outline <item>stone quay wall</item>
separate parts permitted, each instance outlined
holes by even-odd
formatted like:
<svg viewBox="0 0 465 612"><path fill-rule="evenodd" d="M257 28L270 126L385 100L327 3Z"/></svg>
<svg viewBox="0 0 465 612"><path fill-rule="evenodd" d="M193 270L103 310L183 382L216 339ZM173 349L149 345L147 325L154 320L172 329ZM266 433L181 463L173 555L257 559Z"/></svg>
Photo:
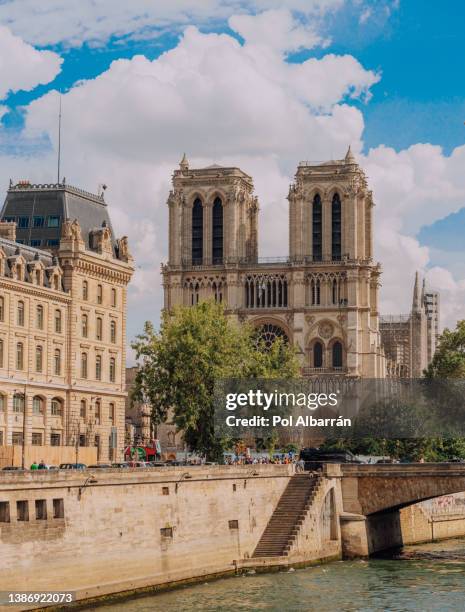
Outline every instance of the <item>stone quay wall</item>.
<svg viewBox="0 0 465 612"><path fill-rule="evenodd" d="M171 585L235 571L242 561L250 558L294 470L294 466L278 465L220 466L80 471L64 471L21 473L0 473L0 590L75 590L78 600L160 585ZM311 537L306 544L299 544L299 562L315 556L315 546ZM337 546L332 542L327 556L333 557ZM318 546L318 558L325 558L325 551Z"/></svg>

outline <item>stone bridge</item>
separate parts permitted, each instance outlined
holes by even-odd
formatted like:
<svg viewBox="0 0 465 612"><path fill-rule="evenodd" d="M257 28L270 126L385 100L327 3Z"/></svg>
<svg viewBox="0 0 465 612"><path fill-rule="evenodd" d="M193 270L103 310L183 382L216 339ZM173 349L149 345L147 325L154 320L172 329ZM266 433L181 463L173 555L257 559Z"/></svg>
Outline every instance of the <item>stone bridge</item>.
<svg viewBox="0 0 465 612"><path fill-rule="evenodd" d="M403 545L400 512L401 508L432 498L465 491L465 464L455 463L443 463L441 464L385 464L367 465L343 464L339 466L325 465L328 475L339 468L343 503L343 512L341 516L341 531L344 554L348 557L365 556L380 550Z"/></svg>

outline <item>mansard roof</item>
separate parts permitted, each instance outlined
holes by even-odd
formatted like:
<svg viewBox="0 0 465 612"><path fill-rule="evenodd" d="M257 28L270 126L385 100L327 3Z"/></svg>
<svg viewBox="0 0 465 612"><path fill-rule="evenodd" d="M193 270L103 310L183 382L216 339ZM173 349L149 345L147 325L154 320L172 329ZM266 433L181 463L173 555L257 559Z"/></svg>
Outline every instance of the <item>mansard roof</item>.
<svg viewBox="0 0 465 612"><path fill-rule="evenodd" d="M115 240L107 205L102 194L96 195L65 183L43 184L32 184L27 181L21 181L16 184L10 184L4 205L0 215L0 220L15 220L17 224L16 235L17 240L29 245L32 240L41 240L40 248L56 248L56 241L60 240L62 223L67 219L78 220L87 249L92 250L91 232L105 226L110 227L113 245ZM42 225L36 227L34 218L43 217ZM21 217L22 223L18 222Z"/></svg>
<svg viewBox="0 0 465 612"><path fill-rule="evenodd" d="M24 279L27 282L32 282L31 272L29 264L40 262L45 269L59 267L58 259L48 251L43 250L24 245L8 239L0 237L0 252L4 253L6 257L5 262L4 276L11 278L13 266L18 257L22 257L26 265ZM43 286L47 287L51 287L51 280L44 274L43 282Z"/></svg>

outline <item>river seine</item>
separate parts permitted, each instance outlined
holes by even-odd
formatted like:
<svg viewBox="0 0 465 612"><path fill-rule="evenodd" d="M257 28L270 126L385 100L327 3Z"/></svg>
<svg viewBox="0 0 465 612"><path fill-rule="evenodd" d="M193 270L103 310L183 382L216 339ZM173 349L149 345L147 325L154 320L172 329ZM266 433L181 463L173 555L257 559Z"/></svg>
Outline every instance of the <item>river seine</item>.
<svg viewBox="0 0 465 612"><path fill-rule="evenodd" d="M152 596L135 599L108 606L113 612L151 612L155 611L172 612L206 611L210 612L265 611L292 612L296 611L341 612L402 611L441 612L465 610L465 539L406 547L393 557L371 559L367 561L341 561L311 568L282 573L249 575L219 580Z"/></svg>

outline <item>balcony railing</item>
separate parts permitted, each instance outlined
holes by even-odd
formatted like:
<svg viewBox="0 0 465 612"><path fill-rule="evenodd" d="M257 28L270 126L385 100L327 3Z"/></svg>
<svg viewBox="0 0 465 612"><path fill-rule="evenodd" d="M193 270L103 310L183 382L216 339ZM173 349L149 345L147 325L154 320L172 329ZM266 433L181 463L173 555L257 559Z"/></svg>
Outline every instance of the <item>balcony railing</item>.
<svg viewBox="0 0 465 612"><path fill-rule="evenodd" d="M348 370L347 367L314 367L304 366L302 369L302 376L308 376L326 374L334 375L335 374L342 374L347 373Z"/></svg>
<svg viewBox="0 0 465 612"><path fill-rule="evenodd" d="M293 267L311 264L316 266L321 265L339 265L349 263L369 263L372 259L350 259L349 254L344 254L340 256L334 256L330 254L324 254L320 256L314 256L290 257L286 256L268 257L250 257L242 258L232 257L219 259L217 258L208 263L200 260L195 260L187 259L182 261L179 267L183 269L205 269L218 268L226 266L248 267L259 266L280 266ZM169 266L175 268L178 266Z"/></svg>

